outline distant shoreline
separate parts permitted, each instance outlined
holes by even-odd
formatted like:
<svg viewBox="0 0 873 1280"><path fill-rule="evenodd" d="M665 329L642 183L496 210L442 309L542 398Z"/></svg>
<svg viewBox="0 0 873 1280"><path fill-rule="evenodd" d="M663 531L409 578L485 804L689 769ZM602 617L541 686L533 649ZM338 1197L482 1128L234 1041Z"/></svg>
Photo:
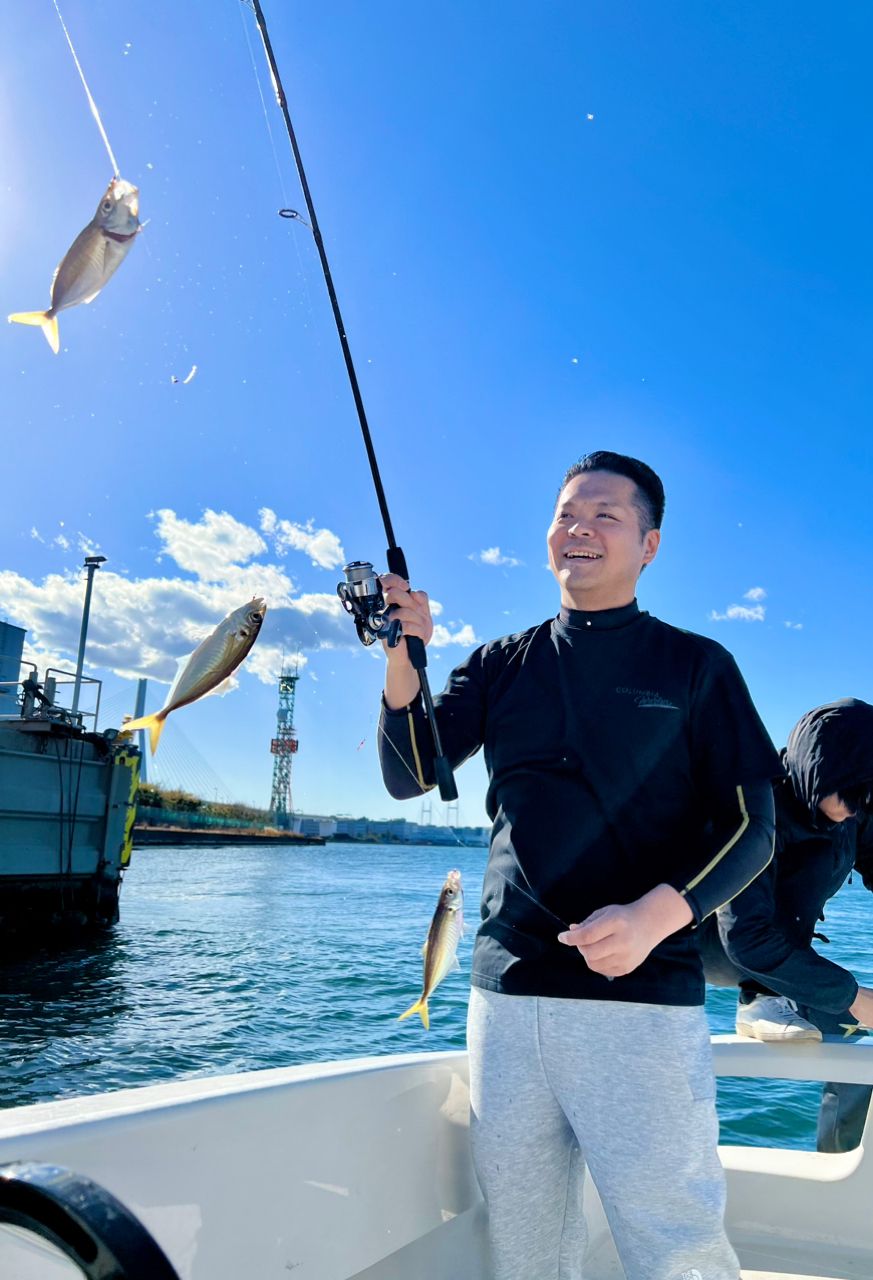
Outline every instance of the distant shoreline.
<svg viewBox="0 0 873 1280"><path fill-rule="evenodd" d="M135 826L133 833L133 849L177 845L209 847L250 844L269 845L296 845L307 846L339 843L417 846L456 848L487 848L486 844L471 844L461 841L440 841L414 837L406 838L391 837L319 836L286 831L264 831L260 829L212 829L157 826Z"/></svg>
<svg viewBox="0 0 873 1280"><path fill-rule="evenodd" d="M266 831L255 829L215 829L168 827L133 827L133 849L174 845L213 847L227 845L257 844L262 845L325 845L326 839L320 836L307 836L292 832Z"/></svg>

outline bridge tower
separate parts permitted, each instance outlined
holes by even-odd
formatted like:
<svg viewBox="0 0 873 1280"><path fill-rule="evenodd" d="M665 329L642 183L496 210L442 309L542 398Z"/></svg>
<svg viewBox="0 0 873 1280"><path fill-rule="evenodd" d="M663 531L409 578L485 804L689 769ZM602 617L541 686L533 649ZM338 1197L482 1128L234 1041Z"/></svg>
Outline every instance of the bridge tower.
<svg viewBox="0 0 873 1280"><path fill-rule="evenodd" d="M276 735L271 742L271 753L274 757L270 808L275 826L289 829L293 812L291 785L292 759L298 748L298 739L293 724L296 685L299 678L296 668L293 674L287 672L283 669L279 677L279 705L277 713Z"/></svg>

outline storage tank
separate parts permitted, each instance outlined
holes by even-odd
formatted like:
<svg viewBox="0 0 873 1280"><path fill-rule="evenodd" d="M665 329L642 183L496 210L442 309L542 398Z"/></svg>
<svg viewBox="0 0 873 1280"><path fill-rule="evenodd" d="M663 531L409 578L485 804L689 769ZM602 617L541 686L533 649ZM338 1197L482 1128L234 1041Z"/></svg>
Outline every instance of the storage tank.
<svg viewBox="0 0 873 1280"><path fill-rule="evenodd" d="M19 715L18 688L11 688L8 682L17 682L20 678L20 669L25 633L25 629L6 623L0 622L0 717Z"/></svg>

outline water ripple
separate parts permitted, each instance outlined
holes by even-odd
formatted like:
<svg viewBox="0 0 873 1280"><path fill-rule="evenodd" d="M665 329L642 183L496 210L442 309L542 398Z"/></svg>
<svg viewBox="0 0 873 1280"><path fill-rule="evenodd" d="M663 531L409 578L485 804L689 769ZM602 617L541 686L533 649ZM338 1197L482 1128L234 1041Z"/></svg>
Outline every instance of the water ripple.
<svg viewBox="0 0 873 1280"><path fill-rule="evenodd" d="M468 920L474 924L485 861L485 850L402 846L332 845L299 849L228 848L199 852L166 848L137 851L122 890L122 920L109 937L56 954L43 953L0 968L0 1105L5 1107L174 1079L365 1055L464 1047L472 927L459 948L462 973L448 976L431 1002L431 1031L426 1034L417 1019L398 1024L397 1017L420 994L422 945L446 870L459 865L464 877ZM743 1082L723 1081L718 1092L723 1141L766 1141L785 1146L812 1146L819 1088L778 1081L757 1083L753 1096ZM873 981L866 945L867 895L857 883L844 889L829 909L830 958L848 963L863 981ZM711 991L707 1005L714 1031L733 1030L735 992Z"/></svg>

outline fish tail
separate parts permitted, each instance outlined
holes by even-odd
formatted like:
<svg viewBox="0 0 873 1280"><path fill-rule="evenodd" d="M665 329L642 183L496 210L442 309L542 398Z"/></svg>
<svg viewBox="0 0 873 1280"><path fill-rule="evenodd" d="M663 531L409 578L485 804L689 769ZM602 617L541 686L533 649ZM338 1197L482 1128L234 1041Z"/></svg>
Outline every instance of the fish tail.
<svg viewBox="0 0 873 1280"><path fill-rule="evenodd" d="M59 353L59 330L56 316L44 311L34 311L36 312L16 313L8 315L8 321L16 323L41 327L47 341L55 354Z"/></svg>
<svg viewBox="0 0 873 1280"><path fill-rule="evenodd" d="M418 1013L426 1030L429 1030L429 1018L427 997L423 996L418 1000L412 1006L399 1016L398 1021L402 1020L416 1013Z"/></svg>
<svg viewBox="0 0 873 1280"><path fill-rule="evenodd" d="M124 723L123 732L127 733L133 731L149 729L150 743L151 754L155 755L163 729L166 717L162 716L158 712Z"/></svg>

